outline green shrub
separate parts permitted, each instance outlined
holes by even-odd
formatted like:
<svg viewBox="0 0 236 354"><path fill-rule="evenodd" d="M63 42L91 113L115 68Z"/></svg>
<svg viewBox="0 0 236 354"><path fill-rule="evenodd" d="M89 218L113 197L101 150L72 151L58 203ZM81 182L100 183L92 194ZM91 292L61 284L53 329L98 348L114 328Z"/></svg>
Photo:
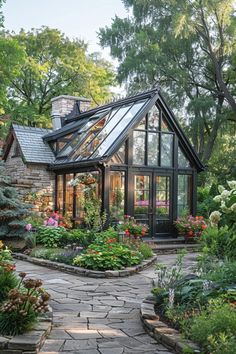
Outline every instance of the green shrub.
<svg viewBox="0 0 236 354"><path fill-rule="evenodd" d="M200 315L193 318L189 333L190 338L195 342L199 344L207 353L215 354L219 354L223 353L231 354L235 353L236 335L236 312L227 304L223 304L221 303L217 306L210 306L207 310L203 311Z"/></svg>
<svg viewBox="0 0 236 354"><path fill-rule="evenodd" d="M69 232L68 232L64 240L64 244L71 244L75 243L80 246L85 247L86 247L94 241L96 236L94 232L89 230L83 229L74 229Z"/></svg>
<svg viewBox="0 0 236 354"><path fill-rule="evenodd" d="M12 289L16 287L19 281L18 281L17 277L14 272L6 267L0 266L0 304L6 300L9 292Z"/></svg>
<svg viewBox="0 0 236 354"><path fill-rule="evenodd" d="M32 249L36 247L36 234L31 232L29 232L25 234L24 238L26 247L29 249Z"/></svg>
<svg viewBox="0 0 236 354"><path fill-rule="evenodd" d="M205 218L209 217L210 213L216 208L216 203L213 199L214 196L217 189L215 185L214 184L211 188L207 187L198 187L197 194L198 203L197 206L197 215L200 215L204 217Z"/></svg>
<svg viewBox="0 0 236 354"><path fill-rule="evenodd" d="M117 243L107 243L109 244L97 245L93 244L89 246L85 253L79 256L74 259L74 264L85 268L104 271L105 270L112 270L121 269L128 266L132 266L141 263L143 257L141 253L137 251L132 250L127 246Z"/></svg>
<svg viewBox="0 0 236 354"><path fill-rule="evenodd" d="M138 251L143 255L144 259L145 259L149 258L153 256L153 252L151 246L144 242L140 243L140 244L138 248Z"/></svg>
<svg viewBox="0 0 236 354"><path fill-rule="evenodd" d="M228 226L218 228L214 227L210 227L203 232L201 239L201 243L203 251L212 256L215 256L220 259L224 259L225 257L233 259L236 259L236 231L233 229L229 229Z"/></svg>
<svg viewBox="0 0 236 354"><path fill-rule="evenodd" d="M37 243L42 244L47 247L52 248L58 247L64 245L67 238L68 232L64 227L48 227L44 226L39 228L36 234L36 237Z"/></svg>

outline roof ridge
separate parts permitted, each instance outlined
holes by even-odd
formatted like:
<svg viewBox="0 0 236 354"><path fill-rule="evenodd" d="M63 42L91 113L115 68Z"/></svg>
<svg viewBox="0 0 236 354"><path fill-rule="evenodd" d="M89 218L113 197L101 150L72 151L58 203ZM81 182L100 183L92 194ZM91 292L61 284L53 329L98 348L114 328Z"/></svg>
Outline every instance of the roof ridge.
<svg viewBox="0 0 236 354"><path fill-rule="evenodd" d="M15 129L16 128L21 128L23 130L31 130L32 132L37 130L38 131L43 131L43 132L45 131L50 132L54 130L49 128L34 127L22 125L20 125L16 123L12 123L12 127Z"/></svg>

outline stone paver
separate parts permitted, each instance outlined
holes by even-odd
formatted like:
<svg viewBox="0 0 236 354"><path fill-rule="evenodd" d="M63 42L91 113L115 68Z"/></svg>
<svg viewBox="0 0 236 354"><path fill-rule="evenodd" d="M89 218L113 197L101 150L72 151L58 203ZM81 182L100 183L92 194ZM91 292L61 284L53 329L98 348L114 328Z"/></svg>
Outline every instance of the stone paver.
<svg viewBox="0 0 236 354"><path fill-rule="evenodd" d="M162 345L158 343L145 332L140 321L140 306L143 299L150 294L150 290L152 286L152 281L155 276L155 266L147 269L138 274L124 278L100 279L95 279L76 276L58 271L35 265L22 261L17 261L17 271L26 271L29 277L36 277L42 279L45 287L52 297L51 304L54 314L54 323L52 331L41 350L41 354L53 354L58 353L63 354L95 354L133 354L137 353L170 354L172 353ZM185 259L185 269L190 271L195 262L196 254L188 254ZM174 261L177 255L164 255L158 257L158 262L164 263L170 266Z"/></svg>

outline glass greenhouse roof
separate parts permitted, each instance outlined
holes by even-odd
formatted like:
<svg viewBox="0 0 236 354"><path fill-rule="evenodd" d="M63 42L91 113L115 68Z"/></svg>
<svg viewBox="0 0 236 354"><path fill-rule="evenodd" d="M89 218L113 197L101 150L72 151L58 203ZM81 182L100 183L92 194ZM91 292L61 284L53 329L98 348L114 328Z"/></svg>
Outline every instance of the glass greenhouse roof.
<svg viewBox="0 0 236 354"><path fill-rule="evenodd" d="M119 106L110 107L106 109L102 108L95 113L85 119L83 117L83 124L80 119L76 122L72 122L61 129L61 133L64 129L65 135L61 134L57 141L57 145L56 164L67 163L81 161L87 161L100 159L108 155L112 149L114 144L118 142L120 137L122 137L124 132L126 132L128 128L135 120L137 116L150 101L152 97L150 97L130 102L124 103ZM67 126L70 126L69 133L68 132ZM73 132L71 132L71 127L73 128Z"/></svg>

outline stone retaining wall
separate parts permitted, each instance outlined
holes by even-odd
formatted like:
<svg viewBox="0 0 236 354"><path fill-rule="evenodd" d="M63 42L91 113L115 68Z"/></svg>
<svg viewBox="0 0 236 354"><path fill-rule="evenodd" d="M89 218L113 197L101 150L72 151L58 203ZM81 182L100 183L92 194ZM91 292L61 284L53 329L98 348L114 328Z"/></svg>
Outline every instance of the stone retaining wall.
<svg viewBox="0 0 236 354"><path fill-rule="evenodd" d="M4 337L0 336L0 354L35 354L39 353L39 352L51 330L52 326L52 309L45 317L40 317L39 321L33 330L22 335L18 335L13 337Z"/></svg>
<svg viewBox="0 0 236 354"><path fill-rule="evenodd" d="M14 258L30 262L39 265L55 269L61 271L69 273L76 274L80 276L84 276L96 278L103 278L122 277L129 276L137 273L141 271L151 265L157 260L157 256L154 256L147 260L145 260L140 264L136 266L132 267L128 267L122 270L115 270L99 271L91 270L75 266L68 265L61 263L51 261L32 257L23 254L17 253L13 253Z"/></svg>
<svg viewBox="0 0 236 354"><path fill-rule="evenodd" d="M145 299L141 305L141 320L143 324L144 328L149 335L156 339L158 343L162 343L165 346L171 349L180 354L185 353L201 353L200 348L194 343L188 340L183 339L183 336L179 332L174 329L170 327L165 323L159 320L159 316L155 312L154 305L155 307L155 297L150 296Z"/></svg>

